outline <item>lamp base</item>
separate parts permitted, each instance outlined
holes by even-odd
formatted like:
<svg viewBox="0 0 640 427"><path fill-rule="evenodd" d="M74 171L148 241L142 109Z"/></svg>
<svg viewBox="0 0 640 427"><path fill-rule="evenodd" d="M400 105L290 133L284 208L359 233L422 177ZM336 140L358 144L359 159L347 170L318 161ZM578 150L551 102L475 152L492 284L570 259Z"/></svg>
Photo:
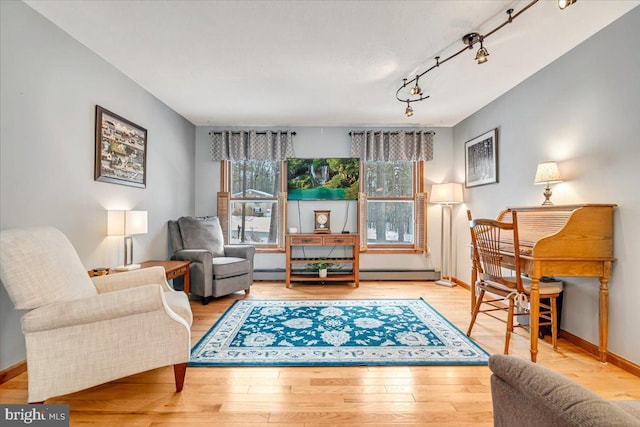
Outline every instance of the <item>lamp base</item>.
<svg viewBox="0 0 640 427"><path fill-rule="evenodd" d="M456 285L457 284L448 279L442 279L437 281L436 280L435 284L448 287L455 287Z"/></svg>
<svg viewBox="0 0 640 427"><path fill-rule="evenodd" d="M553 205L553 204L550 199L551 195L552 197L552 192L548 184L543 194L545 198L545 201L541 204L544 206Z"/></svg>
<svg viewBox="0 0 640 427"><path fill-rule="evenodd" d="M124 265L116 267L115 270L118 271L127 271L139 269L142 266L139 264L127 264L129 265Z"/></svg>

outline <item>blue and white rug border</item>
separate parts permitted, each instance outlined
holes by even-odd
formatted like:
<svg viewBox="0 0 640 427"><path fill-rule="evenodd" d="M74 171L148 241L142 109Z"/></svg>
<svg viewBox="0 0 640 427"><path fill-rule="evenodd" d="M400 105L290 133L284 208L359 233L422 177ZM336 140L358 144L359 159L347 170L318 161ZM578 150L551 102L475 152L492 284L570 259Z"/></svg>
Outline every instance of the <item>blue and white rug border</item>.
<svg viewBox="0 0 640 427"><path fill-rule="evenodd" d="M223 322L228 320L227 315L234 312L236 305L258 306L262 304L272 306L285 305L289 306L298 304L302 306L318 304L329 306L335 306L359 304L366 305L375 305L378 301L395 302L405 305L409 302L421 302L443 322L462 336L466 343L481 355L486 356L482 359L470 360L432 360L425 362L420 360L378 361L362 360L348 361L313 361L303 362L296 360L295 362L287 361L278 362L270 361L259 362L253 359L250 363L246 361L201 362L190 360L187 366L194 367L256 367L339 366L485 366L488 362L489 354L427 302L423 297L414 299L406 298L342 299L338 300L317 299L263 300L254 299L237 300L230 306L226 310L207 332L200 339L191 350L191 359L208 341L209 335Z"/></svg>

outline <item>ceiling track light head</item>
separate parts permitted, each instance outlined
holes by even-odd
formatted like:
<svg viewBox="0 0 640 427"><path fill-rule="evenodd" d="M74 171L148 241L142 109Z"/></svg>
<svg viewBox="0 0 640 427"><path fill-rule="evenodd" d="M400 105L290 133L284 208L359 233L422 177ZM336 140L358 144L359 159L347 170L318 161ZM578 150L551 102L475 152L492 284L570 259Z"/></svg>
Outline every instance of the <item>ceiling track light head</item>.
<svg viewBox="0 0 640 427"><path fill-rule="evenodd" d="M483 42L484 38L481 34L479 41L480 43L480 47L477 52L475 59L476 59L478 64L482 64L488 61L489 51L483 46Z"/></svg>
<svg viewBox="0 0 640 427"><path fill-rule="evenodd" d="M561 10L563 10L567 7L575 3L578 0L558 0L558 5Z"/></svg>
<svg viewBox="0 0 640 427"><path fill-rule="evenodd" d="M422 90L419 85L419 75L417 75L415 79L415 85L411 90L411 94L413 95L417 95L421 96L423 94Z"/></svg>
<svg viewBox="0 0 640 427"><path fill-rule="evenodd" d="M405 112L406 116L409 117L413 116L414 113L409 100L407 100L407 106Z"/></svg>
<svg viewBox="0 0 640 427"><path fill-rule="evenodd" d="M488 60L489 53L486 48L485 48L481 45L480 49L477 52L475 59L476 59L478 64L482 64L487 62Z"/></svg>

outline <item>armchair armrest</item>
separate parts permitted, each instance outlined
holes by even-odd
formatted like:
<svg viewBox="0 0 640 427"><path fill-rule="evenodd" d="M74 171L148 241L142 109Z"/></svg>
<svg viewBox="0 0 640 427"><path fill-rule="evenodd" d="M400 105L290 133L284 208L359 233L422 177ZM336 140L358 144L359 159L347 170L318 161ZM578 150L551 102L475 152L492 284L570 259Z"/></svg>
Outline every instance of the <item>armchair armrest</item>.
<svg viewBox="0 0 640 427"><path fill-rule="evenodd" d="M254 257L256 251L254 245L225 245L224 248L225 256L232 257L243 258L252 261Z"/></svg>
<svg viewBox="0 0 640 427"><path fill-rule="evenodd" d="M496 426L523 425L523 420L530 420L537 425L614 426L626 426L637 425L637 420L629 413L573 381L537 364L513 356L499 355L492 355L489 360L489 367L493 373L491 380L492 397L494 404L494 421Z"/></svg>
<svg viewBox="0 0 640 427"><path fill-rule="evenodd" d="M24 332L31 332L44 331L93 323L158 310L166 311L169 316L178 320L179 316L170 316L171 310L166 304L164 297L164 292L161 285L155 284L126 289L48 305L33 310L24 315L22 319L22 328Z"/></svg>
<svg viewBox="0 0 640 427"><path fill-rule="evenodd" d="M173 260L189 261L194 262L199 262L205 265L210 265L212 261L213 256L209 251L202 249L187 249L175 251L172 257Z"/></svg>
<svg viewBox="0 0 640 427"><path fill-rule="evenodd" d="M157 284L161 286L165 292L172 290L166 280L166 274L163 267L157 266L142 269L95 277L91 279L99 294L137 287L152 284Z"/></svg>

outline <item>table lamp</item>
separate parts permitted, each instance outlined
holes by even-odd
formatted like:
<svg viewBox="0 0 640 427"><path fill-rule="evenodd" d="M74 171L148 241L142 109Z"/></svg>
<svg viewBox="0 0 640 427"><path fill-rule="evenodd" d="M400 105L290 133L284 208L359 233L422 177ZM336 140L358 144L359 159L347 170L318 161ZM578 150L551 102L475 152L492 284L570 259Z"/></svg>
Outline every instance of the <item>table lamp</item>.
<svg viewBox="0 0 640 427"><path fill-rule="evenodd" d="M446 183L442 184L435 184L431 186L430 203L442 204L441 225L441 280L434 282L439 285L451 287L456 285L452 280L452 255L453 251L452 232L452 205L462 203L463 201L463 188L461 183ZM448 240L447 244L448 250L445 251L445 241L444 218L446 209L449 213L449 223ZM445 252L448 255L445 260Z"/></svg>
<svg viewBox="0 0 640 427"><path fill-rule="evenodd" d="M147 211L128 211L121 210L117 211L108 211L107 224L107 236L124 236L124 265L115 268L118 271L126 271L140 268L140 264L133 264L133 244L132 235L137 234L146 234L148 230L148 215Z"/></svg>
<svg viewBox="0 0 640 427"><path fill-rule="evenodd" d="M541 205L554 205L550 200L552 193L550 189L550 184L562 182L562 180L559 169L555 161L549 161L547 162L543 162L538 164L534 181L535 184L546 184L545 190L543 194L545 196L545 200Z"/></svg>

